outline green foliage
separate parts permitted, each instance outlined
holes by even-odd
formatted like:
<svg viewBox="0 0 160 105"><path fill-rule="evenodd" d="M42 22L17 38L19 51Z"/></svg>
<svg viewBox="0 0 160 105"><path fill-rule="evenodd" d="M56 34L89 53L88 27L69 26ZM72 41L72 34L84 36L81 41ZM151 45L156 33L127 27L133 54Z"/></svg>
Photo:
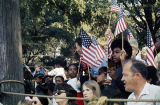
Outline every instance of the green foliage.
<svg viewBox="0 0 160 105"><path fill-rule="evenodd" d="M70 60L76 58L75 53L74 42L75 38L79 36L80 29L83 28L88 33L92 36L95 36L100 39L100 44L104 40L106 40L106 36L104 34L108 26L110 18L110 8L111 2L108 2L108 0L20 0L21 15L22 33L24 61L29 64L32 65L39 61L44 62L45 65L50 65L53 63L51 59L53 59L59 54L63 55ZM145 35L144 32L145 27L143 21L136 21L137 18L141 18L143 14L143 5L139 4L139 0L135 2L128 0L126 1L128 2L120 1L126 4L128 7L124 8L130 12L125 18L129 27L139 41ZM110 24L112 32L114 32L119 14L117 13L112 13L111 23ZM154 12L156 17L159 12L159 2L156 2L152 8L152 12ZM140 12L137 12L136 8L140 9ZM142 46L144 43L144 41L140 41ZM134 15L136 18L132 19ZM46 56L40 56L44 54Z"/></svg>
<svg viewBox="0 0 160 105"><path fill-rule="evenodd" d="M147 35L146 34L146 29L147 31L146 26L147 28L146 22L148 23L150 30L152 34L153 39L155 40L155 37L160 34L158 34L158 31L160 27L160 1L158 0L124 0L126 1L122 0L119 0L119 2L121 2L124 6L127 11L129 11L130 15L129 13L129 16L132 20L133 18L134 24L135 25L131 27L135 29L133 30L136 30L137 36L136 36L139 42L140 46L144 46L146 43L146 41L144 39L146 39ZM142 40L143 39L143 42Z"/></svg>

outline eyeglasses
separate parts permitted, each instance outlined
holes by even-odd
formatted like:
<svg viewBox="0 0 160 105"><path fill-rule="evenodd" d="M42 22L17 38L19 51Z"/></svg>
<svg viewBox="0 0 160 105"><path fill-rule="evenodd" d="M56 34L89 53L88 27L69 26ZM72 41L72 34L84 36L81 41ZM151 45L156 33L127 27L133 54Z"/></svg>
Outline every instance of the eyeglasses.
<svg viewBox="0 0 160 105"><path fill-rule="evenodd" d="M67 93L63 90L56 90L58 91L54 91L53 94L54 95L57 93L59 95L63 93Z"/></svg>

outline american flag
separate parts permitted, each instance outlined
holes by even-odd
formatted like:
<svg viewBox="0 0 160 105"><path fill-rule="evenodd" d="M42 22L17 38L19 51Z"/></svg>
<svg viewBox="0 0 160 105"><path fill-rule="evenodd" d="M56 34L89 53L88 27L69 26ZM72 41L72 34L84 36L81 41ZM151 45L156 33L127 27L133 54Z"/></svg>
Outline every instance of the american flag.
<svg viewBox="0 0 160 105"><path fill-rule="evenodd" d="M151 35L149 27L147 25L147 65L155 66L154 59L154 53L153 55L155 48L155 46Z"/></svg>
<svg viewBox="0 0 160 105"><path fill-rule="evenodd" d="M110 12L111 11L112 13L112 11L119 12L120 12L121 9L120 8L115 0L112 0L112 4Z"/></svg>
<svg viewBox="0 0 160 105"><path fill-rule="evenodd" d="M99 63L97 64L101 64L103 61L105 56L107 55L105 54L106 52L99 44L95 37L92 38L92 39L96 49L95 48L96 61Z"/></svg>
<svg viewBox="0 0 160 105"><path fill-rule="evenodd" d="M118 20L115 31L114 33L115 37L122 32L128 28L127 24L124 17L123 11L120 11L119 19Z"/></svg>
<svg viewBox="0 0 160 105"><path fill-rule="evenodd" d="M127 40L130 40L132 37L134 40L134 37L130 30L128 29L126 29Z"/></svg>
<svg viewBox="0 0 160 105"><path fill-rule="evenodd" d="M82 53L81 57L82 57L81 59L86 63L89 65L96 67L97 67L101 64L103 60L103 55L104 57L105 53L103 53L104 49L103 51L97 41L94 40L93 42L92 40L88 34L82 29L81 30L82 46Z"/></svg>

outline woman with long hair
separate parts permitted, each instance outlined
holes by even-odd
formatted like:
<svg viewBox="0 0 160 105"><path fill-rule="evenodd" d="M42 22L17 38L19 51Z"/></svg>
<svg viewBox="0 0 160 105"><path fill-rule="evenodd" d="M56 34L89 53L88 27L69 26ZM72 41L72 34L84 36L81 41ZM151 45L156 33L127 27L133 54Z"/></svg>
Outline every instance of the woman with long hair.
<svg viewBox="0 0 160 105"><path fill-rule="evenodd" d="M83 96L85 98L87 98L91 101L85 101L85 103L86 105L88 104L92 105L89 103L93 103L92 104L97 102L99 97L100 97L101 93L100 88L97 82L93 80L88 80L90 81L86 81L82 86Z"/></svg>

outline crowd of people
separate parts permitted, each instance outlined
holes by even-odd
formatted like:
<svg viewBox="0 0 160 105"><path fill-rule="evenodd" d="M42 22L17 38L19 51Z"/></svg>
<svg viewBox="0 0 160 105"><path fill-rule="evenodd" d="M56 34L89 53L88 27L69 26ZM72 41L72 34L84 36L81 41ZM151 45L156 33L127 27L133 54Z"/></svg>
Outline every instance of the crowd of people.
<svg viewBox="0 0 160 105"><path fill-rule="evenodd" d="M43 68L43 63L37 63L34 67L35 70L32 73L28 65L26 68L32 75L35 81L33 84L25 80L25 93L30 94L43 95L65 97L77 97L81 98L83 97L87 99L87 100L60 99L58 98L49 98L31 97L29 96L25 98L27 105L124 105L124 102L107 102L106 99L109 98L133 99L160 99L159 75L160 65L160 53L155 54L155 61L156 67L152 66L147 66L146 59L147 59L146 52L146 48L144 48L140 52L137 41L135 39L128 41L124 39L124 48L122 48L122 39L116 39L111 43L111 48L113 52L112 59L108 60L106 66L102 66L98 71L98 74L95 75L91 74L92 69L85 63L83 61L75 63L69 64L67 67L67 62L63 56L58 56L55 60L54 69L50 71ZM76 50L79 55L82 53L82 40L79 36L75 41ZM127 102L127 105L154 105L154 102ZM160 50L160 37L157 37L155 45L158 53ZM160 105L160 102L156 102L156 105ZM20 102L19 105L23 105L23 102Z"/></svg>

